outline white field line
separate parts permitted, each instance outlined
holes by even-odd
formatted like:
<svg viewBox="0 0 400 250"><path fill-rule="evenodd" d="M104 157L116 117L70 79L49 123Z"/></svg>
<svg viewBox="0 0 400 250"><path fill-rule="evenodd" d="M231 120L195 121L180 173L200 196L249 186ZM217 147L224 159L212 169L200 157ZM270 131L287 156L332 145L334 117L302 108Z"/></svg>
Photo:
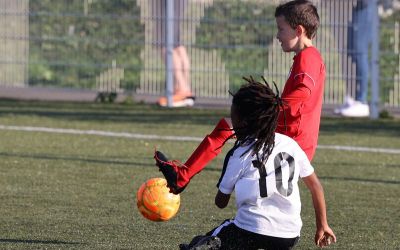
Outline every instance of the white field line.
<svg viewBox="0 0 400 250"><path fill-rule="evenodd" d="M129 138L136 139L160 140L175 141L186 141L190 142L191 141L198 142L202 141L202 138L194 137L174 136L170 136L150 135L133 133L123 132L116 132L96 130L86 130L68 129L56 128L42 127L20 126L10 126L0 125L0 130L13 130L17 131L38 132L55 133L64 134L87 135L93 135L111 137Z"/></svg>
<svg viewBox="0 0 400 250"><path fill-rule="evenodd" d="M111 137L129 138L136 139L158 140L175 141L197 142L201 142L203 138L198 137L180 136L164 136L147 134L143 134L123 132L115 132L96 130L86 130L68 129L56 128L42 127L20 126L14 126L0 125L0 130L10 130L19 131L36 132L55 133L64 134L87 135L93 135ZM378 153L395 154L400 154L400 149L388 148L382 148L360 147L352 146L330 145L318 145L318 149L327 149L347 151L370 152Z"/></svg>

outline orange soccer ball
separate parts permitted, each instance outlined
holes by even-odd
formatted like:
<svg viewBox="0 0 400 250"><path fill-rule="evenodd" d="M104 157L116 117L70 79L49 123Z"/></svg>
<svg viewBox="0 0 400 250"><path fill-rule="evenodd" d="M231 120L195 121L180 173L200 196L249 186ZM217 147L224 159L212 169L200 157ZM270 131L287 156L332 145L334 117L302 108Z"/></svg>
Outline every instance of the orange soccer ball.
<svg viewBox="0 0 400 250"><path fill-rule="evenodd" d="M137 192L137 206L142 215L146 218L153 221L166 221L170 219L175 216L179 209L180 205L180 196L169 192L169 188L167 186L167 181L162 178L153 178L148 180L142 184Z"/></svg>

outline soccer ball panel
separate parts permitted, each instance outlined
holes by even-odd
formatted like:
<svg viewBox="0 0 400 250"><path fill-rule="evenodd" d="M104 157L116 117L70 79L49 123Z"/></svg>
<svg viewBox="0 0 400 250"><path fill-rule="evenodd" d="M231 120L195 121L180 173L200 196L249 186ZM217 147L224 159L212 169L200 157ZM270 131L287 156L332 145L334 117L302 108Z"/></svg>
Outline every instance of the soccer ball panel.
<svg viewBox="0 0 400 250"><path fill-rule="evenodd" d="M141 214L146 218L153 221L166 221L170 219L175 216L179 209L180 205L180 196L170 193L167 184L166 180L162 178L152 178L147 181L141 185L137 192L137 206Z"/></svg>

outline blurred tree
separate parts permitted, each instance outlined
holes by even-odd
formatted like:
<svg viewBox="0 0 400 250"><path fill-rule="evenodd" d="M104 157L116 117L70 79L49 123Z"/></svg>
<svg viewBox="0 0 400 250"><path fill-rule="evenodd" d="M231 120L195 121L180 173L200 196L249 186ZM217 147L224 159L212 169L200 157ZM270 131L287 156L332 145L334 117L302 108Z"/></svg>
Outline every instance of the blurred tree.
<svg viewBox="0 0 400 250"><path fill-rule="evenodd" d="M208 8L195 37L197 36L196 45L205 49L217 50L226 64L226 68L229 72L230 80L230 88L234 90L238 88L242 82L242 76L253 74L256 77L264 75L264 70L267 66L267 57L268 53L267 46L274 40L275 30L274 5L269 4L262 1L246 2L245 4L240 1L214 1L213 7Z"/></svg>
<svg viewBox="0 0 400 250"><path fill-rule="evenodd" d="M30 7L30 57L29 82L33 85L47 85L68 87L95 88L95 78L103 71L111 67L112 63L116 62L117 67L123 68L125 72L122 86L127 89L134 89L139 80L139 76L141 64L140 53L143 46L144 28L140 21L140 11L134 0L115 0L111 1L99 0L66 0L62 1L40 0L30 0Z"/></svg>

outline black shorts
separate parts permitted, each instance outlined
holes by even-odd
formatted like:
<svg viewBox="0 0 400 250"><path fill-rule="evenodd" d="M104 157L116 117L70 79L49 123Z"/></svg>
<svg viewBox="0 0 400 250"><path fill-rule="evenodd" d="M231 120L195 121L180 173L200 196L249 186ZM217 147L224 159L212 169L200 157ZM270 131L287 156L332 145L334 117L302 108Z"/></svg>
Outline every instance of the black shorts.
<svg viewBox="0 0 400 250"><path fill-rule="evenodd" d="M166 12L166 0L147 0L151 1L152 9L152 19L154 22L154 34L155 44L160 46L165 47L166 31L166 17L167 19ZM173 28L174 32L173 39L173 44L174 48L178 47L182 45L181 32L180 25L181 27L182 17L184 16L184 12L187 6L187 0L173 0L174 8Z"/></svg>
<svg viewBox="0 0 400 250"><path fill-rule="evenodd" d="M235 225L232 220L226 220L218 227L206 234L216 236L221 240L221 249L259 249L288 250L293 249L298 242L300 237L290 238L282 238L263 235L251 232L240 228Z"/></svg>

